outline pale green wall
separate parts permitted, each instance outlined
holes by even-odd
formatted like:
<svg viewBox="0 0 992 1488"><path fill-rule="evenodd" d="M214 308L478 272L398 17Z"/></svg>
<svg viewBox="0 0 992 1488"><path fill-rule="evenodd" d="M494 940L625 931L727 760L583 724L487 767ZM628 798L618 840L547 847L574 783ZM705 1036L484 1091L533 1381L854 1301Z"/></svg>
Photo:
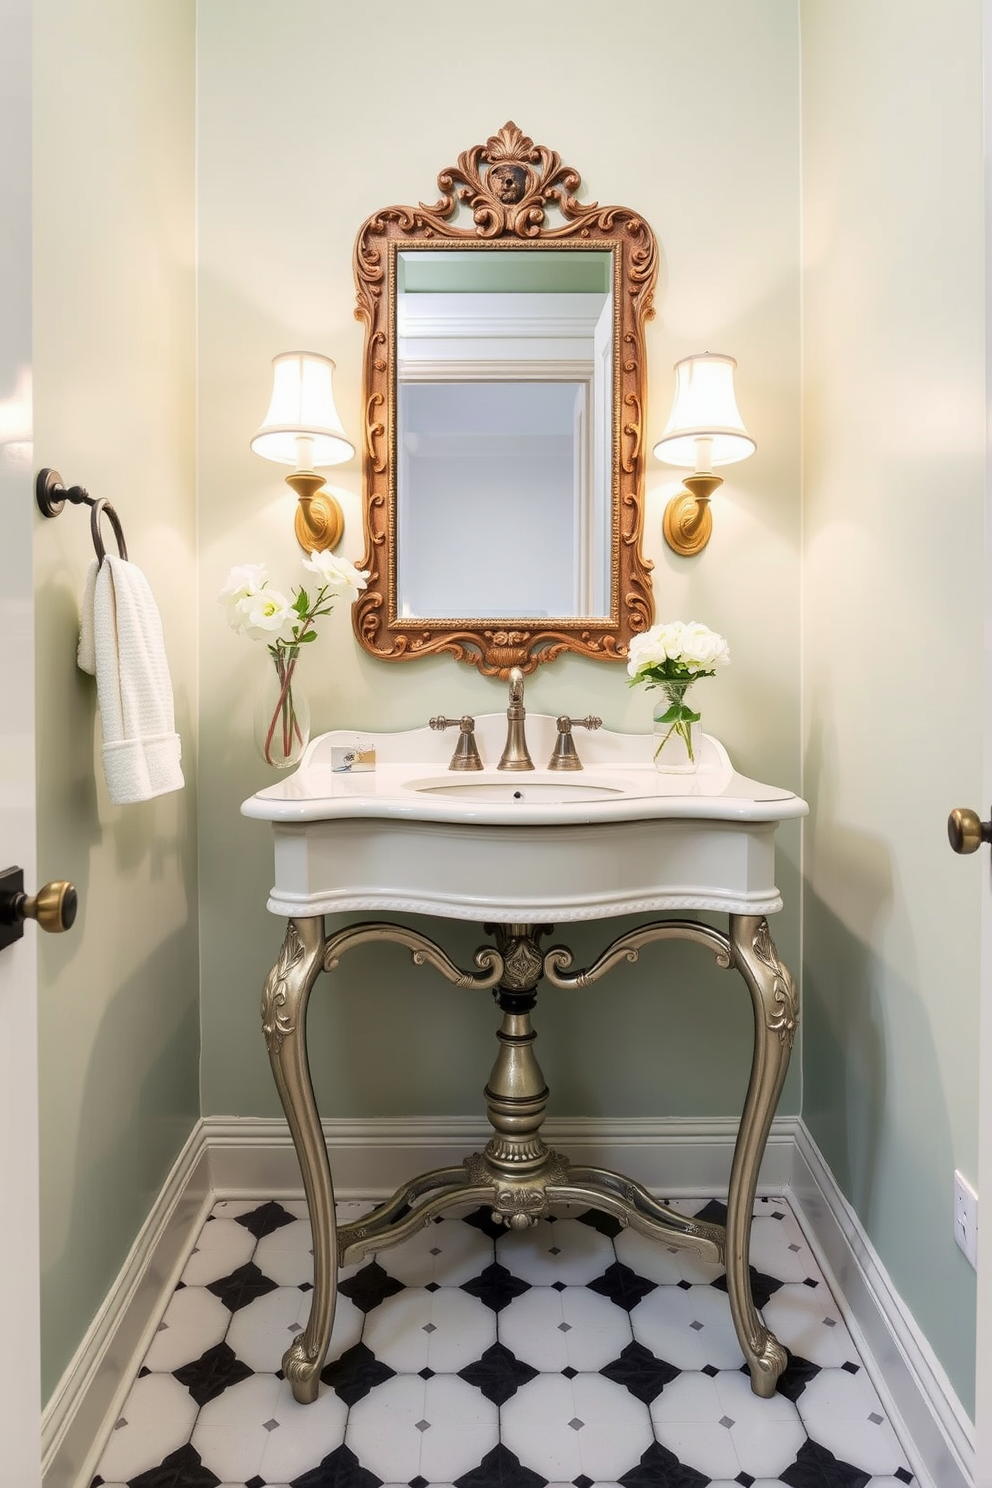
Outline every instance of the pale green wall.
<svg viewBox="0 0 992 1488"><path fill-rule="evenodd" d="M812 807L806 850L805 951L806 1028L804 1114L814 1137L967 1408L973 1400L975 1276L952 1240L952 1179L956 1166L975 1182L981 865L951 857L944 830L949 808L980 800L982 727L984 374L981 0L802 1L804 155L806 793Z"/></svg>
<svg viewBox="0 0 992 1488"><path fill-rule="evenodd" d="M72 665L75 608L86 559L85 518L74 512L38 531L42 874L75 876L86 905L76 937L42 944L42 1057L48 1377L53 1380L89 1321L195 1113L196 909L202 917L203 1113L274 1114L278 1109L258 1031L257 995L282 929L262 908L272 869L268 829L238 816L239 802L268 778L249 745L251 702L263 652L227 631L213 599L230 563L264 558L285 585L300 577L281 475L247 450L266 403L270 356L299 344L336 357L340 411L357 435L362 329L352 318L351 248L357 226L376 206L433 198L437 170L510 118L582 170L585 195L643 210L663 250L655 323L649 328L651 443L668 413L675 359L708 347L738 356L740 401L759 453L726 473L712 545L698 560L672 558L659 535L672 472L649 463L647 551L655 563L659 616L700 617L730 636L735 664L710 687L707 720L747 773L801 788L800 623L806 627L805 789L811 800L805 954L807 1115L815 1136L964 1401L970 1400L974 1278L951 1243L949 1196L954 1165L975 1176L978 874L946 855L942 824L950 804L977 801L981 554L981 208L978 2L803 0L804 101L800 101L798 12L793 0L618 0L610 23L565 0L536 0L510 58L488 11L440 0L392 8L378 33L358 0L198 0L199 545L193 530L192 3L39 2L37 464L52 463L116 499L163 608L188 767L195 709L195 574L200 585L201 869L198 898L192 861L193 793L114 812L93 780L93 696ZM607 1041L594 994L542 1003L540 1048L558 1114L731 1114L741 1100L750 1018L739 990L690 947L668 948L612 977ZM384 950L356 960L336 1001L318 1000L312 1026L319 1095L327 1115L476 1112L491 1056L492 1013ZM316 726L402 727L436 712L501 708L502 688L447 660L388 667L358 652L342 610L307 659ZM649 700L627 692L621 670L563 658L530 679L527 705L545 712L597 710L611 727L646 728ZM799 964L799 830L781 831L780 880L788 906L773 926L787 960ZM333 473L348 519L343 552L362 551L358 462ZM942 732L925 711L936 679L946 685L953 746L931 767ZM805 316L806 517L800 506L800 315ZM931 504L956 524L953 555L926 524ZM577 954L589 955L617 924L576 932ZM456 955L468 956L471 930L435 925ZM806 520L806 601L800 605L801 520ZM780 1109L800 1107L795 1070ZM807 290L800 291L800 205Z"/></svg>
<svg viewBox="0 0 992 1488"><path fill-rule="evenodd" d="M194 481L194 8L192 0L86 0L35 0L35 467L50 465L118 507L133 560L145 569L162 612L188 788L143 805L110 806L100 770L94 682L75 668L79 600L90 556L88 512L69 507L55 522L36 521L38 808L39 878L68 877L77 884L82 909L70 935L39 938L44 1396L48 1395L106 1294L197 1115L198 982L195 828L196 567Z"/></svg>
<svg viewBox="0 0 992 1488"><path fill-rule="evenodd" d="M303 577L292 531L292 500L277 469L252 454L247 444L267 405L270 357L300 345L336 359L339 410L358 439L363 328L353 319L352 245L366 215L387 203L435 200L437 172L510 119L582 171L585 196L643 211L660 240L662 267L649 345L651 380L649 443L660 434L671 402L674 361L693 350L729 351L740 359L739 397L759 454L727 472L710 547L700 560L676 560L661 542L661 513L676 473L649 460L647 550L655 565L659 618L700 618L729 636L734 665L708 686L706 720L748 774L799 787L799 187L797 15L793 4L618 0L606 26L595 7L547 0L530 5L522 34L495 24L491 10L436 0L391 8L373 28L364 2L199 0L199 443L201 627L201 898L203 965L203 1109L211 1114L274 1115L279 1110L258 1026L258 992L283 930L263 909L273 862L268 827L238 817L240 801L271 778L250 746L251 701L265 652L226 629L214 597L231 563L264 560L284 586ZM741 1108L750 1046L750 1012L744 991L695 947L660 947L595 994L545 994L539 1010L540 1048L556 1114L730 1115ZM311 1044L318 1095L328 1116L482 1112L481 1088L493 1059L493 1008L487 995L472 1001L387 947L346 962L336 999L315 997ZM397 667L360 652L343 609L304 661L318 727L390 728L424 722L432 713L505 709L505 686L447 659ZM609 727L648 729L650 697L627 691L624 669L563 657L528 680L528 709L600 713ZM780 880L788 906L773 927L785 957L798 962L798 827L783 829ZM346 511L345 555L362 553L359 461L330 472ZM618 922L576 931L578 954L590 955L621 927ZM475 942L468 928L432 927L464 958ZM798 1110L798 1070L780 1109Z"/></svg>

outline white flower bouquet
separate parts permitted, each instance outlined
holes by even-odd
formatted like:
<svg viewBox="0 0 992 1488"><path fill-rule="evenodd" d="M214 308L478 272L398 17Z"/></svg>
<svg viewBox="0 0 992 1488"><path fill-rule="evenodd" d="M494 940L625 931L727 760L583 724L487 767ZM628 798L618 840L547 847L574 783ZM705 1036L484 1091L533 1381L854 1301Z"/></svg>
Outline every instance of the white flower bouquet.
<svg viewBox="0 0 992 1488"><path fill-rule="evenodd" d="M660 702L655 713L655 725L660 737L655 753L656 765L670 741L679 739L684 747L686 763L676 768L692 770L696 765L693 725L698 723L701 715L690 708L686 701L687 689L697 680L715 675L716 670L730 662L729 647L724 638L700 623L675 621L656 625L630 640L628 666L629 684L662 689L667 707Z"/></svg>
<svg viewBox="0 0 992 1488"><path fill-rule="evenodd" d="M339 593L364 589L369 573L358 569L348 560L327 552L313 552L303 560L303 567L317 576L318 588L312 597L302 585L292 590L290 597L271 587L264 564L239 565L232 568L218 597L232 629L251 638L265 641L274 663L277 685L272 710L260 723L258 744L265 762L280 767L294 762L305 746L307 730L293 691L293 678L302 645L316 641L316 620L331 613Z"/></svg>

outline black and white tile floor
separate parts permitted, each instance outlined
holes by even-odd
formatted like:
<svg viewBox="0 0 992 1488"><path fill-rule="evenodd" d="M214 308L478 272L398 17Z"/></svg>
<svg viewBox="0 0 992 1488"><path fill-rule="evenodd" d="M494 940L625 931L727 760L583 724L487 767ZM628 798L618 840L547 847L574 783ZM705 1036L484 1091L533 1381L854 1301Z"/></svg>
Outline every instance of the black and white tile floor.
<svg viewBox="0 0 992 1488"><path fill-rule="evenodd" d="M335 1326L319 1399L309 1407L296 1404L280 1371L282 1353L309 1315L312 1259L304 1204L219 1202L209 1217L103 1453L92 1488L429 1488L538 1488L621 1484L625 1488L897 1488L916 1481L787 1201L762 1197L756 1202L752 1249L756 1301L791 1358L773 1400L753 1396L733 1330L722 1271L689 1254L640 1237L592 1210L570 1210L521 1234L496 1227L485 1209L436 1222L405 1244L343 1271ZM681 1211L723 1220L723 1205L675 1201ZM341 1219L353 1219L370 1206L341 1204Z"/></svg>

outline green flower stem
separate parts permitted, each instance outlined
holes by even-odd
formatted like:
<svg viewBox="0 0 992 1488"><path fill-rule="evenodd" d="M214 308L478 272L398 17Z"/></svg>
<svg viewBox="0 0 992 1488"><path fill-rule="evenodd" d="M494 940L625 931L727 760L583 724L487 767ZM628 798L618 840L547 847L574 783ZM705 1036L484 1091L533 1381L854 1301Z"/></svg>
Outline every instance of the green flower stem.
<svg viewBox="0 0 992 1488"><path fill-rule="evenodd" d="M670 705L664 714L655 718L656 723L671 725L661 739L654 753L655 761L674 733L683 740L690 763L695 763L691 725L700 721L701 714L692 710L684 701L686 692L694 679L683 682L668 680L658 682Z"/></svg>

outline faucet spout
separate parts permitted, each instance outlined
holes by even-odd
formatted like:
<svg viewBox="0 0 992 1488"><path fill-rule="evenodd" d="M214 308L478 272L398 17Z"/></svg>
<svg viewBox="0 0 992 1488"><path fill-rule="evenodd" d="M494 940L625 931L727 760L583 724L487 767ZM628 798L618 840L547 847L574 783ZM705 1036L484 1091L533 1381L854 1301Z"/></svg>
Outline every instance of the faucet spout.
<svg viewBox="0 0 992 1488"><path fill-rule="evenodd" d="M497 768L501 771L525 771L534 769L527 745L525 736L524 679L522 670L518 667L512 667L509 672L509 705L507 711L508 729L505 747Z"/></svg>

